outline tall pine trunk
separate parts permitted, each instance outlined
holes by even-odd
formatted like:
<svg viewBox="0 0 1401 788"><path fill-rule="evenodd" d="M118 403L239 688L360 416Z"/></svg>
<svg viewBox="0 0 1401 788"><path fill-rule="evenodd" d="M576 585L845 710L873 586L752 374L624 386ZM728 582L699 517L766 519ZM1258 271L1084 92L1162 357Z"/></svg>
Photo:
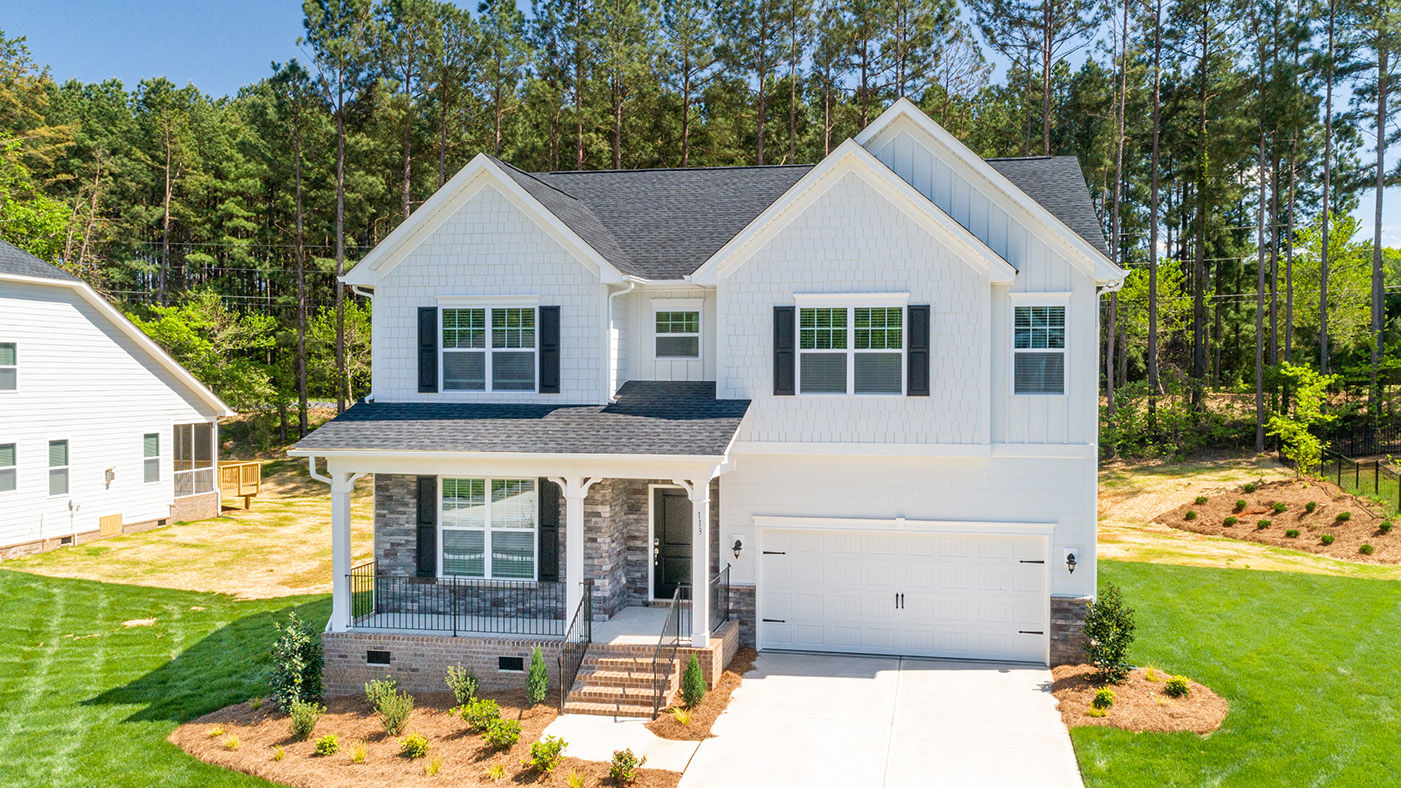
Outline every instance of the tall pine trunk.
<svg viewBox="0 0 1401 788"><path fill-rule="evenodd" d="M1389 4L1386 0L1378 0L1377 41L1376 47L1377 57L1376 156L1376 183L1374 213L1374 239L1372 269L1371 308L1371 328L1373 337L1370 402L1369 410L1374 421L1380 419L1382 404L1379 375L1379 367L1384 354L1384 329L1385 315L1383 254L1382 250L1383 200L1385 187L1387 134L1386 129L1388 117L1387 106L1389 86L1389 56L1392 43L1387 27Z"/></svg>
<svg viewBox="0 0 1401 788"><path fill-rule="evenodd" d="M1327 59L1325 63L1325 98L1323 172L1321 203L1321 230L1319 306L1319 343L1320 373L1327 374L1329 369L1328 308L1328 293L1331 196L1330 192L1331 184L1333 122L1333 90L1335 75L1334 61L1335 47L1336 0L1329 0L1327 35Z"/></svg>
<svg viewBox="0 0 1401 788"><path fill-rule="evenodd" d="M1157 292L1158 264L1160 166L1160 142L1161 126L1160 119L1161 77L1161 0L1157 0L1154 8L1155 14L1153 36L1153 83L1149 208L1149 272L1147 364L1148 384L1148 421L1150 436L1156 432L1156 402L1161 390L1159 377L1158 298Z"/></svg>

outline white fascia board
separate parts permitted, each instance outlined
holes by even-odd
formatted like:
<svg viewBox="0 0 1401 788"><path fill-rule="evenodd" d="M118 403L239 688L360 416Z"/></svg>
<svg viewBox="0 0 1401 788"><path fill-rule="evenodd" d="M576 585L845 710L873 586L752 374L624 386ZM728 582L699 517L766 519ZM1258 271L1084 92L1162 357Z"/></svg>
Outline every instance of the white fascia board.
<svg viewBox="0 0 1401 788"><path fill-rule="evenodd" d="M1019 522L940 520L915 520L903 518L848 518L756 515L752 518L756 529L767 529L924 533L931 534L980 535L1025 535L1049 537L1057 526L1054 522Z"/></svg>
<svg viewBox="0 0 1401 788"><path fill-rule="evenodd" d="M979 272L988 274L991 283L1006 283L1015 280L1016 269L993 250L864 148L848 139L805 175L687 278L697 284L716 285L726 272L744 263L766 242L786 226L849 172L860 175L900 209L928 231L948 238L964 248L971 257L959 257L973 267L973 260L981 261L985 267Z"/></svg>
<svg viewBox="0 0 1401 788"><path fill-rule="evenodd" d="M882 459L966 459L993 458L1072 459L1076 460L1095 459L1097 445L1080 443L1066 444L981 443L963 444L934 444L922 443L900 444L863 442L839 443L765 441L735 441L730 452L737 458L748 456L780 456L835 457Z"/></svg>
<svg viewBox="0 0 1401 788"><path fill-rule="evenodd" d="M210 407L211 411L208 415L212 417L227 417L236 415L234 411L181 365L119 310L99 294L85 282L6 274L0 274L0 280L32 285L66 287L74 290L117 328Z"/></svg>
<svg viewBox="0 0 1401 788"><path fill-rule="evenodd" d="M1088 266L1080 266L1093 276L1097 285L1103 285L1122 280L1128 273L1117 266L1102 252L1072 230L1044 206L1037 202L917 107L906 98L901 98L858 134L853 140L864 148L869 148L901 118L908 119L972 170L979 173L1007 200L1020 206L1051 231L1053 236L1074 253L1070 259L1087 262Z"/></svg>
<svg viewBox="0 0 1401 788"><path fill-rule="evenodd" d="M496 188L557 241L570 250L583 265L605 282L620 282L628 279L590 245L525 190L485 154L478 154L362 259L342 280L345 284L372 287L393 269L458 209L488 185Z"/></svg>

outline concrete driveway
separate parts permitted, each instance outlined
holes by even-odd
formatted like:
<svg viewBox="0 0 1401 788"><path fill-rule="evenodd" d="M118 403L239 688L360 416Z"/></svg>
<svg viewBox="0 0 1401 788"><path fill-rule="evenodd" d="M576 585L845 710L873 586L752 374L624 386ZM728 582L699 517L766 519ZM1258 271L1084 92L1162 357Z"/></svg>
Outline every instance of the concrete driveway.
<svg viewBox="0 0 1401 788"><path fill-rule="evenodd" d="M718 786L825 786L894 788L900 786L1082 786L1077 761L1050 690L1052 678L1049 669L1020 665L897 658L767 653L761 654L713 728L714 737L701 743L681 781L682 788Z"/></svg>

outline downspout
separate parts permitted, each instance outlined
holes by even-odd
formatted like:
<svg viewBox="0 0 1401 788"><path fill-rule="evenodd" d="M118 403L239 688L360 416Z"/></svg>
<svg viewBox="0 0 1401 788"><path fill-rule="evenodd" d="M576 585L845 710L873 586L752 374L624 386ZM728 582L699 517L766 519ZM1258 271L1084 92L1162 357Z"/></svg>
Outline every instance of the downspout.
<svg viewBox="0 0 1401 788"><path fill-rule="evenodd" d="M365 290L363 285L351 285L352 292L363 297L372 302L374 299L374 292L371 290ZM374 403L375 397L372 389L363 399L367 403ZM372 322L374 313L372 305Z"/></svg>
<svg viewBox="0 0 1401 788"><path fill-rule="evenodd" d="M328 485L332 484L332 480L329 476L318 473L316 466L316 456L309 456L308 461L309 475L315 480L324 483Z"/></svg>
<svg viewBox="0 0 1401 788"><path fill-rule="evenodd" d="M616 402L615 391L609 376L613 348L612 343L611 329L614 306L617 297L634 291L637 285L637 279L629 277L627 281L627 287L618 291L609 293L607 301L607 307L605 315L605 329L604 334L605 344L603 370L603 399L605 403L610 404Z"/></svg>

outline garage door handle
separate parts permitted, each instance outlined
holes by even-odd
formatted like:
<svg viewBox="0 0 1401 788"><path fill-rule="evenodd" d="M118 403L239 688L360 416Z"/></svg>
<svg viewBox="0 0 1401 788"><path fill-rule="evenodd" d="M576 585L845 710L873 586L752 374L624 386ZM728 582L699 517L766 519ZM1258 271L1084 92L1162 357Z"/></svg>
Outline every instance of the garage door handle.
<svg viewBox="0 0 1401 788"><path fill-rule="evenodd" d="M765 623L786 623L787 620L781 619L764 618L760 620Z"/></svg>
<svg viewBox="0 0 1401 788"><path fill-rule="evenodd" d="M1019 634L1023 634L1044 635L1044 631L1019 630Z"/></svg>
<svg viewBox="0 0 1401 788"><path fill-rule="evenodd" d="M761 552L764 555L786 555L786 552L782 551L772 551L766 550Z"/></svg>
<svg viewBox="0 0 1401 788"><path fill-rule="evenodd" d="M1027 564L1043 564L1046 562L1043 560L1022 560L1018 563Z"/></svg>

